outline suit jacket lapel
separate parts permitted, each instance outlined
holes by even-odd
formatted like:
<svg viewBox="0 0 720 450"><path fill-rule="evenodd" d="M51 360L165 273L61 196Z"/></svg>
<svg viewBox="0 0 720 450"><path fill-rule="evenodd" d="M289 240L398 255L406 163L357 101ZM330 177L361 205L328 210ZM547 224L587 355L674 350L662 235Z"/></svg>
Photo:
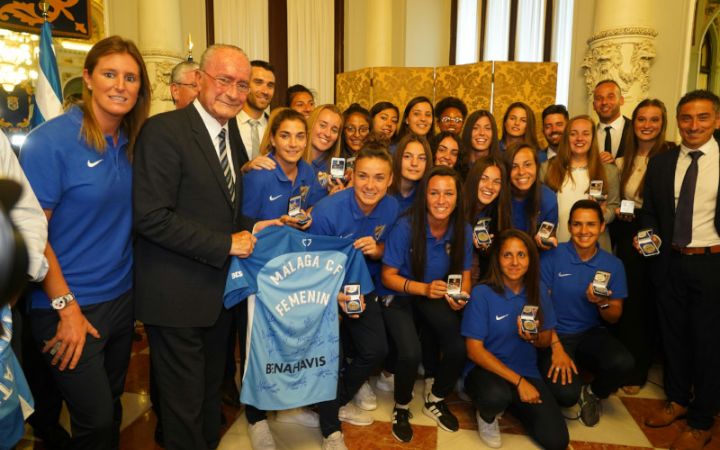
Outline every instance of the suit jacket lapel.
<svg viewBox="0 0 720 450"><path fill-rule="evenodd" d="M666 176L670 183L667 184L669 191L665 193L664 197L670 200L669 209L672 213L672 217L675 218L675 180L677 164L679 157L680 151L680 147L678 144L672 151L672 155Z"/></svg>
<svg viewBox="0 0 720 450"><path fill-rule="evenodd" d="M215 179L224 195L229 206L234 209L224 175L221 167L220 162L211 137L200 116L194 107L189 107L184 109L190 116L190 121L197 145L201 150Z"/></svg>

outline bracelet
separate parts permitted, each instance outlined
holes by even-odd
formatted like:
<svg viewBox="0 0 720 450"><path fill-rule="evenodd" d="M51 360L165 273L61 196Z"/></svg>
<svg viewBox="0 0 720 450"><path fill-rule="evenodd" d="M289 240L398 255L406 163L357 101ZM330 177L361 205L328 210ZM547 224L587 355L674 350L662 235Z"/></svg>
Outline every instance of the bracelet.
<svg viewBox="0 0 720 450"><path fill-rule="evenodd" d="M410 281L409 279L405 279L404 285L403 287L403 291L406 295L408 292L407 288Z"/></svg>
<svg viewBox="0 0 720 450"><path fill-rule="evenodd" d="M520 385L524 378L523 376L520 376L517 383L516 384L516 389Z"/></svg>

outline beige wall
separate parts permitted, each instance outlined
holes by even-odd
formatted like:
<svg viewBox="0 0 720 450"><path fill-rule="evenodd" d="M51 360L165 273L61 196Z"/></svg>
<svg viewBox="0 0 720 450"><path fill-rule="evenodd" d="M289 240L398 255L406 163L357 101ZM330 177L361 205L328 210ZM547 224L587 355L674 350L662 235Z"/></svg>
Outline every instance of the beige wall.
<svg viewBox="0 0 720 450"><path fill-rule="evenodd" d="M407 2L406 9L405 38L405 67L423 67L444 66L449 64L450 24L451 0L412 0Z"/></svg>

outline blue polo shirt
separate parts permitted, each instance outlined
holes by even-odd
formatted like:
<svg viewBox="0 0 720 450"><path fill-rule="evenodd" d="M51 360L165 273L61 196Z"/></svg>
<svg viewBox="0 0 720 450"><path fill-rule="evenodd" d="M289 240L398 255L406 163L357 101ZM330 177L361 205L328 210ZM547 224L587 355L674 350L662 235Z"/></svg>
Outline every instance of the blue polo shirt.
<svg viewBox="0 0 720 450"><path fill-rule="evenodd" d="M538 226L544 221L550 222L557 225L558 221L558 207L556 194L551 189L544 185L541 185L541 196L540 209L536 223ZM513 197L511 205L512 209L511 214L513 227L532 235L536 234L537 230L528 230L527 226L528 219L525 212L525 204L527 199L518 200Z"/></svg>
<svg viewBox="0 0 720 450"><path fill-rule="evenodd" d="M43 209L53 210L49 225L49 241L57 256L67 284L81 306L100 303L115 299L132 287L132 168L126 154L127 136L121 132L116 145L111 137L106 136L106 150L101 153L88 145L80 135L83 114L79 108L73 107L67 113L45 123L31 132L24 143L20 156L20 163ZM32 308L50 309L51 305L43 290L36 286L30 292Z"/></svg>
<svg viewBox="0 0 720 450"><path fill-rule="evenodd" d="M592 281L597 270L607 271L611 273L610 281L608 287L612 292L612 298L617 299L626 298L628 294L624 266L618 258L598 247L595 255L587 261L582 261L578 255L572 242L566 242L560 244L555 248L541 254L541 278L551 291L551 297L557 316L558 324L556 328L557 333L561 335L575 334L583 332L603 324L597 307L588 301L586 293L588 286Z"/></svg>
<svg viewBox="0 0 720 450"><path fill-rule="evenodd" d="M523 306L527 304L527 296L524 288L520 293L516 294L506 288L503 294L498 294L490 286L479 284L472 290L471 299L464 310L461 331L463 336L483 341L484 347L504 364L521 376L532 378L542 378L537 368L537 352L533 345L525 341L518 335L517 318L521 313ZM546 287L541 282L540 291L540 303L543 319L540 325L542 330L548 330L554 328L557 323L555 312ZM471 362L466 369L466 373L476 365Z"/></svg>
<svg viewBox="0 0 720 450"><path fill-rule="evenodd" d="M400 212L403 213L407 211L413 204L415 200L417 190L415 188L408 197L403 197L401 193L396 193L391 195L398 201L400 208Z"/></svg>
<svg viewBox="0 0 720 450"><path fill-rule="evenodd" d="M410 217L403 215L391 232L385 247L385 252L382 260L383 264L397 269L403 278L414 279L412 274L411 251L412 246ZM418 280L428 284L434 280L446 280L450 269L450 258L449 254L453 233L453 226L449 227L442 239L436 239L431 233L429 225L426 225L426 260L423 280ZM470 270L472 262L472 228L465 223L465 235L464 270Z"/></svg>
<svg viewBox="0 0 720 450"><path fill-rule="evenodd" d="M301 194L303 196L302 209L306 211L328 193L318 182L315 173L310 165L302 159L298 163L298 172L294 183L289 180L278 163L274 170L253 170L242 177L243 183L243 205L242 210L244 215L259 220L276 219L288 213L288 204L290 197ZM272 152L268 156L276 162L275 156Z"/></svg>
<svg viewBox="0 0 720 450"><path fill-rule="evenodd" d="M394 226L399 214L399 207L397 201L391 196L384 196L373 210L367 216L362 212L355 198L354 188L348 188L321 200L312 211L313 221L308 233L318 235L335 236L355 240L367 236L373 236L378 243L384 243ZM368 268L376 287L380 287L380 276L381 264L379 260L375 260L365 257Z"/></svg>

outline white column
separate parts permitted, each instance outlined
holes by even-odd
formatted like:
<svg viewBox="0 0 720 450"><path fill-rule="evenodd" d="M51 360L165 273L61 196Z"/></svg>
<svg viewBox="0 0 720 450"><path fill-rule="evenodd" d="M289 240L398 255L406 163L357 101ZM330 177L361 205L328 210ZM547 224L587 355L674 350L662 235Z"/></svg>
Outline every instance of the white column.
<svg viewBox="0 0 720 450"><path fill-rule="evenodd" d="M571 62L572 58L572 48L574 0L555 0L554 9L554 18L552 51L551 60L558 63L557 76L556 103L568 106Z"/></svg>
<svg viewBox="0 0 720 450"><path fill-rule="evenodd" d="M368 67L379 67L392 66L392 31L393 23L392 8L389 7L386 0L368 0L367 7L370 12L373 12L371 19L367 21L365 38L366 44L365 51L366 53L365 58Z"/></svg>
<svg viewBox="0 0 720 450"><path fill-rule="evenodd" d="M636 104L647 96L650 84L649 70L654 61L656 54L654 41L658 32L647 24L657 4L651 0L634 0L630 2L623 0L603 0L596 3L595 12L594 33L588 41L588 48L582 66L584 71L588 97L588 110L591 111L592 91L596 83L604 79L612 79L619 83L625 99L625 104L622 108L623 114L629 115Z"/></svg>
<svg viewBox="0 0 720 450"><path fill-rule="evenodd" d="M485 43L484 60L489 61L508 61L509 37L510 2L506 0L488 0L487 7L487 16L484 18L485 22Z"/></svg>
<svg viewBox="0 0 720 450"><path fill-rule="evenodd" d="M542 62L543 58L544 44L545 2L542 0L519 0L518 7L515 47L515 60L525 62Z"/></svg>
<svg viewBox="0 0 720 450"><path fill-rule="evenodd" d="M138 1L138 45L145 61L152 90L151 115L173 109L173 106L169 90L169 78L173 67L183 59L183 40L181 36L181 25L179 0Z"/></svg>

